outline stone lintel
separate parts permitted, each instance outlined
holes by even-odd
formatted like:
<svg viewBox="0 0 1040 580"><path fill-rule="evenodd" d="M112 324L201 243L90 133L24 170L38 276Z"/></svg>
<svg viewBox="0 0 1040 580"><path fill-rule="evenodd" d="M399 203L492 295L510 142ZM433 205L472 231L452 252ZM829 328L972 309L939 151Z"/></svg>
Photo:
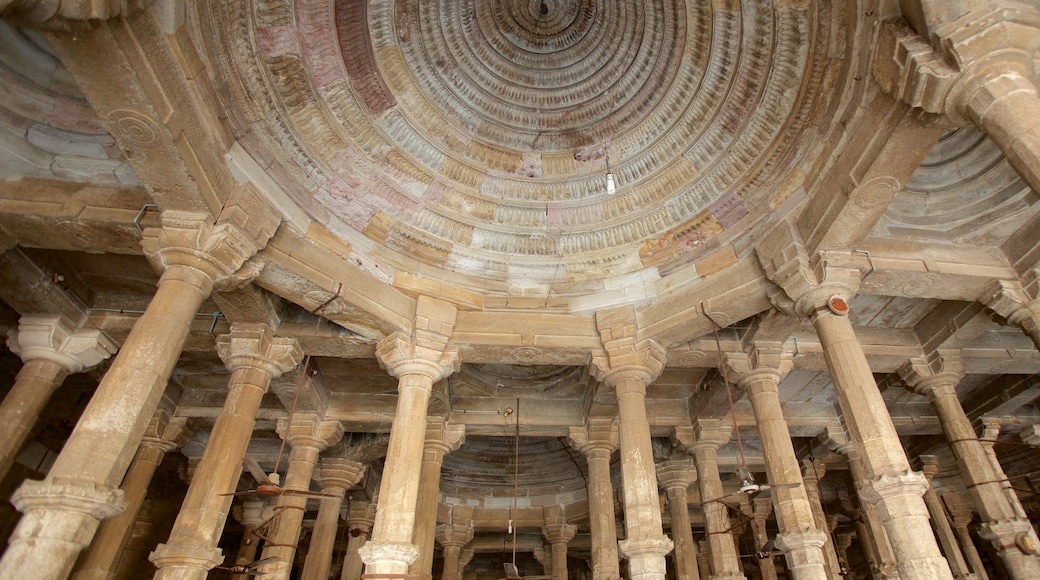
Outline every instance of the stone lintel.
<svg viewBox="0 0 1040 580"><path fill-rule="evenodd" d="M60 365L70 373L77 373L89 369L108 358L118 350L118 346L105 334L98 329L78 327L61 316L45 314L31 314L20 317L17 331L9 332L8 347L25 362L37 358L50 360Z"/></svg>

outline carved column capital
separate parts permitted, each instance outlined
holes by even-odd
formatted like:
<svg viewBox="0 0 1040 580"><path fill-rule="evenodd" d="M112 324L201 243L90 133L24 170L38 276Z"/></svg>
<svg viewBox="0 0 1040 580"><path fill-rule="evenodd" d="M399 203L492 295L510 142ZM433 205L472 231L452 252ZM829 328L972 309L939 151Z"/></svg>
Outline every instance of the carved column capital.
<svg viewBox="0 0 1040 580"><path fill-rule="evenodd" d="M693 461L689 459L679 459L671 458L656 465L656 470L658 485L663 490L670 491L673 489L680 489L684 492L697 478L695 465Z"/></svg>
<svg viewBox="0 0 1040 580"><path fill-rule="evenodd" d="M344 518L349 530L350 536L370 535L373 527L377 508L376 504L364 500L360 501L351 501Z"/></svg>
<svg viewBox="0 0 1040 580"><path fill-rule="evenodd" d="M927 396L940 386L955 387L965 375L963 360L955 356L933 354L928 356L911 357L898 368L898 373L909 389L921 395Z"/></svg>
<svg viewBox="0 0 1040 580"><path fill-rule="evenodd" d="M887 498L900 495L910 495L923 496L929 485L923 474L919 472L908 471L900 474L887 474L875 479L863 482L858 492L861 498L869 503L876 504Z"/></svg>
<svg viewBox="0 0 1040 580"><path fill-rule="evenodd" d="M285 419L278 420L276 428L277 433L293 447L311 447L323 452L328 447L337 443L343 437L344 429L340 421L321 420L316 414L297 414L292 419L291 423Z"/></svg>
<svg viewBox="0 0 1040 580"><path fill-rule="evenodd" d="M88 369L108 358L118 350L118 345L98 329L78 328L66 319L58 315L34 314L20 317L17 330L10 331L7 343L10 349L25 362L35 359L45 359L59 364L70 373L77 373Z"/></svg>
<svg viewBox="0 0 1040 580"><path fill-rule="evenodd" d="M143 435L141 445L158 449L165 453L178 449L188 440L192 432L187 425L187 417L173 417L167 411L160 409L155 412Z"/></svg>
<svg viewBox="0 0 1040 580"><path fill-rule="evenodd" d="M738 387L742 389L754 389L756 384L765 381L776 387L779 383L790 371L793 367L793 352L780 345L772 344L768 345L756 343L750 346L743 352L729 352L724 354L724 360L736 382Z"/></svg>
<svg viewBox="0 0 1040 580"><path fill-rule="evenodd" d="M673 541L666 536L662 534L655 537L652 536L648 537L630 538L625 540L619 541L619 548L622 555L627 558L634 559L644 555L648 555L663 556L669 553L673 548Z"/></svg>
<svg viewBox="0 0 1040 580"><path fill-rule="evenodd" d="M569 543L575 536L577 529L575 525L563 523L553 523L544 525L542 529L542 535L552 545Z"/></svg>
<svg viewBox="0 0 1040 580"><path fill-rule="evenodd" d="M434 461L442 461L444 456L458 449L465 441L465 425L459 424L449 424L445 421L431 421L427 426L426 436L424 442L424 459L428 453Z"/></svg>
<svg viewBox="0 0 1040 580"><path fill-rule="evenodd" d="M594 377L611 388L616 388L618 384L627 379L635 379L641 382L644 386L652 384L663 370L667 362L667 351L655 341L648 339L637 341L633 340L622 347L607 351L606 355L593 355L591 362L591 370Z"/></svg>
<svg viewBox="0 0 1040 580"><path fill-rule="evenodd" d="M584 454L588 458L603 457L609 460L611 454L619 448L620 441L618 427L614 419L608 421L598 420L590 420L585 427L569 427L568 439L572 447Z"/></svg>
<svg viewBox="0 0 1040 580"><path fill-rule="evenodd" d="M244 499L241 505L237 505L232 508L232 514L236 520L240 522L243 526L256 526L264 522L264 518L265 500L257 498Z"/></svg>
<svg viewBox="0 0 1040 580"><path fill-rule="evenodd" d="M208 213L173 210L162 211L160 228L145 228L142 237L142 247L146 256L155 268L164 273L175 265L198 271L205 275L211 288L229 289L246 284L259 273L259 269L248 269L245 278L235 276L247 261L266 245L280 222L280 216L271 212L258 211L268 204L256 203L254 216L244 209L229 205L216 221Z"/></svg>
<svg viewBox="0 0 1040 580"><path fill-rule="evenodd" d="M777 285L778 289L769 295L774 306L786 314L804 318L810 317L819 311L829 309L838 314L847 313L848 302L857 291L860 283L860 271L853 266L852 254L848 252L821 251L810 257L801 238L791 223L783 221L769 231L755 246L756 254L768 278Z"/></svg>
<svg viewBox="0 0 1040 580"><path fill-rule="evenodd" d="M414 545L410 543L379 542L369 541L357 551L359 555L365 564L372 564L376 562L392 562L401 563L409 567L418 558L419 554L418 548Z"/></svg>
<svg viewBox="0 0 1040 580"><path fill-rule="evenodd" d="M267 324L243 324L235 323L230 333L219 336L217 340L217 352L229 370L233 371L240 368L254 368L267 374L272 378L277 378L287 371L298 366L303 357L303 352L297 341L291 338L274 336Z"/></svg>
<svg viewBox="0 0 1040 580"><path fill-rule="evenodd" d="M380 365L396 378L412 374L427 376L432 384L458 371L462 363L456 350L438 350L425 346L402 332L395 332L381 341L377 347L376 355Z"/></svg>
<svg viewBox="0 0 1040 580"><path fill-rule="evenodd" d="M446 547L454 547L461 548L470 542L474 536L474 527L470 524L461 524L454 523L450 524L441 524L436 527L436 533L435 537L438 543Z"/></svg>
<svg viewBox="0 0 1040 580"><path fill-rule="evenodd" d="M715 451L730 440L732 433L732 426L724 423L717 419L699 419L694 426L686 426L676 427L673 436L673 441L684 451L688 453L695 453L700 450L711 450Z"/></svg>
<svg viewBox="0 0 1040 580"><path fill-rule="evenodd" d="M322 489L341 489L345 492L360 482L367 467L362 463L341 457L324 457L321 461L316 480Z"/></svg>
<svg viewBox="0 0 1040 580"><path fill-rule="evenodd" d="M21 513L27 513L31 510L55 509L83 515L99 520L109 518L122 512L126 506L123 490L107 488L88 481L60 481L47 479L45 480L26 480L13 494L10 501Z"/></svg>

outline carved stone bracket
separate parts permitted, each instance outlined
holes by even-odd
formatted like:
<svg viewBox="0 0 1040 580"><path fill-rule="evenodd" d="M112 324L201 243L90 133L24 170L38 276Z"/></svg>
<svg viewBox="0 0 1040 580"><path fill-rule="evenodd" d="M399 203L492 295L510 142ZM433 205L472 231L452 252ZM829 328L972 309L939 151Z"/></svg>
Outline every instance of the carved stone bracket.
<svg viewBox="0 0 1040 580"><path fill-rule="evenodd" d="M298 414L292 418L291 423L284 419L278 421L276 429L279 435L286 439L291 446L309 446L314 447L321 451L331 445L335 445L342 437L345 432L341 421L330 421L322 420L315 414Z"/></svg>
<svg viewBox="0 0 1040 580"><path fill-rule="evenodd" d="M470 524L442 524L437 526L436 531L436 540L443 546L453 546L461 548L470 542L474 536L474 527Z"/></svg>
<svg viewBox="0 0 1040 580"><path fill-rule="evenodd" d="M584 427L570 427L568 438L572 447L589 456L595 453L605 454L607 458L618 449L620 442L617 421L613 419L609 420L592 420Z"/></svg>
<svg viewBox="0 0 1040 580"><path fill-rule="evenodd" d="M235 324L230 334L221 335L217 340L217 352L230 371L245 367L257 369L274 378L299 365L304 353L295 339L274 336L266 324Z"/></svg>
<svg viewBox="0 0 1040 580"><path fill-rule="evenodd" d="M925 396L931 390L942 384L954 385L958 384L965 374L963 362L959 357L931 353L930 355L921 357L912 357L899 367L898 372L910 390Z"/></svg>
<svg viewBox="0 0 1040 580"><path fill-rule="evenodd" d="M25 362L38 358L50 360L62 366L70 373L78 373L95 366L116 352L119 346L98 329L77 328L61 316L53 315L39 314L22 316L19 320L18 329L9 333L8 347Z"/></svg>

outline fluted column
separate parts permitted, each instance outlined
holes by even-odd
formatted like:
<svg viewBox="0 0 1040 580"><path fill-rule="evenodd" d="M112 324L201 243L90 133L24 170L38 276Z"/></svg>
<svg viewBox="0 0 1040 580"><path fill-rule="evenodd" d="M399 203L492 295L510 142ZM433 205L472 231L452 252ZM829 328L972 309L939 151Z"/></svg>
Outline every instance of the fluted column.
<svg viewBox="0 0 1040 580"><path fill-rule="evenodd" d="M366 470L364 463L341 457L327 457L322 460L319 474L317 481L323 493L332 497L321 498L317 520L311 534L311 541L304 567L300 576L300 580L328 580L332 555L337 534L340 511L345 493L360 481Z"/></svg>
<svg viewBox="0 0 1040 580"><path fill-rule="evenodd" d="M232 513L243 527L243 536L235 556L235 562L251 563L257 560L256 556L259 538L254 533L256 529L265 519L264 514L267 510L266 501L260 498L252 497L244 500L241 505L233 508ZM248 580L250 576L243 574L234 574L230 576L234 580Z"/></svg>
<svg viewBox="0 0 1040 580"><path fill-rule="evenodd" d="M968 527L973 518L973 513L968 509L950 509L951 524L967 561L978 580L988 580L988 575L979 553L975 545Z"/></svg>
<svg viewBox="0 0 1040 580"><path fill-rule="evenodd" d="M112 355L117 349L116 344L98 329L79 328L61 316L39 314L20 317L17 331L10 332L7 343L11 351L20 357L23 363L10 390L0 405L0 480L6 475L25 441L51 396L68 375L86 371Z"/></svg>
<svg viewBox="0 0 1040 580"><path fill-rule="evenodd" d="M939 462L937 456L919 456L922 466L922 471L930 485L924 496L932 521L945 556L949 562L955 578L975 580L975 576L969 570L959 546L940 499L932 483L936 474L939 470Z"/></svg>
<svg viewBox="0 0 1040 580"><path fill-rule="evenodd" d="M682 460L671 458L657 465L658 484L665 492L669 509L676 573L677 580L701 580L697 567L697 551L694 543L687 499L687 489L696 478L696 469L691 459Z"/></svg>
<svg viewBox="0 0 1040 580"><path fill-rule="evenodd" d="M341 422L324 420L314 414L297 414L290 420L278 420L277 431L291 446L283 489L309 491L320 453L328 447L337 443L343 436L344 430ZM275 509L281 512L273 522L272 530L268 535L270 540L263 549L261 559L274 557L279 559L263 567L262 573L256 577L261 580L288 580L295 560L296 548L307 503L307 497L284 493L279 496Z"/></svg>
<svg viewBox="0 0 1040 580"><path fill-rule="evenodd" d="M90 542L101 520L119 513L125 505L119 486L165 389L199 307L209 295L215 283L226 284L245 261L265 244L281 219L278 215L264 216L259 202L245 223L236 221L244 215L232 211L214 224L210 214L164 210L161 229L145 229L142 245L151 262L163 272L152 300L127 337L46 478L41 481L26 481L11 498L23 515L0 562L0 577L12 577L31 569L39 580L60 580L66 578L81 550Z"/></svg>
<svg viewBox="0 0 1040 580"><path fill-rule="evenodd" d="M133 461L121 485L127 504L126 509L116 516L101 523L92 543L82 556L78 567L72 578L76 580L106 580L114 576L119 559L129 540L137 517L144 500L148 487L157 468L167 453L180 447L190 435L187 425L187 418L173 417L165 410L159 410L154 414Z"/></svg>
<svg viewBox="0 0 1040 580"><path fill-rule="evenodd" d="M852 255L848 252L820 252L810 258L791 224L783 222L758 241L757 249L759 258L769 278L779 286L771 295L774 305L788 314L810 319L818 335L855 453L864 464L866 480L862 482L863 498L878 507L895 554L900 576L903 580L925 580L952 579L950 568L939 549L928 520L927 508L922 497L928 485L922 474L912 471L885 403L874 381L871 369L848 316L850 309L849 303L859 284L859 271L852 267Z"/></svg>
<svg viewBox="0 0 1040 580"><path fill-rule="evenodd" d="M446 454L458 449L465 441L465 429L463 425L449 425L442 420L430 423L427 427L423 449L423 455L419 483L419 492L417 498L415 530L413 536L413 542L419 550L419 557L410 567L412 576L421 580L429 580L432 576L440 485L441 468Z"/></svg>
<svg viewBox="0 0 1040 580"><path fill-rule="evenodd" d="M768 517L773 510L772 502L768 499L757 498L753 500L751 521L756 550L760 549L769 542L769 536L767 528ZM778 576L772 554L765 558L761 558L756 555L759 569L763 580L777 580Z"/></svg>
<svg viewBox="0 0 1040 580"><path fill-rule="evenodd" d="M820 491L820 480L826 473L825 466L806 459L803 463L802 479L808 500L813 513L814 520L824 531L826 536L823 548L828 576L835 580L840 580L840 566L833 541L833 528L830 524L823 509Z"/></svg>
<svg viewBox="0 0 1040 580"><path fill-rule="evenodd" d="M460 567L460 557L462 549L473 539L474 530L472 524L463 524L451 523L436 526L436 538L443 548L443 567L441 580L461 580L463 563Z"/></svg>
<svg viewBox="0 0 1040 580"><path fill-rule="evenodd" d="M619 543L620 552L629 562L629 575L632 580L663 580L666 570L665 556L672 548L672 542L663 534L649 423L646 410L646 389L663 371L667 356L665 349L654 341L637 338L634 308L623 307L612 310L597 312L596 321L606 356L593 356L591 368L596 378L616 392L619 411L619 432L622 484L627 538Z"/></svg>
<svg viewBox="0 0 1040 580"><path fill-rule="evenodd" d="M424 297L418 299L413 334L395 333L380 342L376 353L381 365L399 380L398 399L379 495L379 506L371 539L359 552L366 565L366 574L379 574L380 578L393 577L406 578L410 566L418 557L418 549L413 542L418 491L427 421L427 408L433 384L459 369L460 362L457 352L446 348L453 331L456 312L451 304Z"/></svg>
<svg viewBox="0 0 1040 580"><path fill-rule="evenodd" d="M693 428L676 428L676 439L683 449L694 456L705 524L705 533L709 547L713 580L736 580L745 578L741 571L739 557L733 537L730 531L731 525L728 509L719 499L725 496L718 468L718 448L730 440L732 428L716 420L700 419Z"/></svg>
<svg viewBox="0 0 1040 580"><path fill-rule="evenodd" d="M224 561L222 551L217 547L233 498L229 495L235 491L242 469L242 461L254 430L256 413L272 379L299 364L303 353L294 339L274 336L268 327L262 324L236 324L229 334L218 337L216 349L231 373L224 405L211 430L209 441L220 443L205 448L167 542L157 546L149 558L159 568L154 578L165 580L205 579L210 569Z"/></svg>
<svg viewBox="0 0 1040 580"><path fill-rule="evenodd" d="M978 438L957 396L956 387L964 374L962 361L955 357L934 355L926 357L913 357L898 369L908 387L929 399L936 411L942 427L957 460L967 489L973 499L982 522L979 529L980 536L991 542L1011 577L1017 579L1040 578L1040 542L1014 491L1002 485L1007 478L1000 466L991 460ZM1027 551L1021 547L1028 544L1034 546Z"/></svg>
<svg viewBox="0 0 1040 580"><path fill-rule="evenodd" d="M592 580L617 580L620 576L617 540L617 533L613 491L610 472L610 458L619 445L619 436L617 426L614 421L592 420L587 426L571 428L569 438L571 445L584 454L587 460L588 472L587 493L589 502L592 567Z"/></svg>
<svg viewBox="0 0 1040 580"><path fill-rule="evenodd" d="M739 387L747 392L750 398L762 446L768 483L778 487L770 490L779 531L775 539L776 548L783 551L791 576L798 580L827 580L823 547L827 536L814 518L802 480L800 468L780 402L778 386L780 381L790 370L793 365L792 354L779 344L764 343L748 348L749 352L725 353L726 362L733 371Z"/></svg>
<svg viewBox="0 0 1040 580"><path fill-rule="evenodd" d="M363 568L363 563L358 553L359 549L366 543L371 533L374 522L376 510L376 505L362 500L355 500L351 504L346 515L346 523L348 530L348 542L341 576L341 580L360 580Z"/></svg>

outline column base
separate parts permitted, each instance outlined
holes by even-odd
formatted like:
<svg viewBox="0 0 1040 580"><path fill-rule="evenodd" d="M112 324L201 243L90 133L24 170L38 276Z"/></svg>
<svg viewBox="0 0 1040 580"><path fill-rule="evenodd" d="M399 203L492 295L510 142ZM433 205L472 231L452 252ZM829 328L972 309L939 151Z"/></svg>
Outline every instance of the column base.
<svg viewBox="0 0 1040 580"><path fill-rule="evenodd" d="M157 580L205 580L212 569L224 561L223 552L218 548L214 548L208 545L170 544L160 544L149 555L149 559L158 569L154 577Z"/></svg>
<svg viewBox="0 0 1040 580"><path fill-rule="evenodd" d="M11 502L24 514L12 535L9 545L0 562L0 578L13 578L24 576L29 570L34 578L45 580L67 578L80 552L89 544L102 520L120 513L126 506L122 491L105 488L91 482L46 480L40 481L26 480L12 497Z"/></svg>
<svg viewBox="0 0 1040 580"><path fill-rule="evenodd" d="M619 542L620 554L628 560L629 576L631 580L663 580L666 573L666 565L664 557L673 549L673 541L666 536L662 534L656 536L627 539Z"/></svg>
<svg viewBox="0 0 1040 580"><path fill-rule="evenodd" d="M404 579L408 576L409 566L418 559L419 551L416 545L409 543L379 542L369 541L357 551L366 566L362 579L367 575L377 575L380 580L396 577Z"/></svg>
<svg viewBox="0 0 1040 580"><path fill-rule="evenodd" d="M815 529L798 532L779 533L775 538L774 545L784 553L787 566L796 578L803 579L816 578L820 580L827 580L827 576L823 548L826 542L826 537L825 533Z"/></svg>
<svg viewBox="0 0 1040 580"><path fill-rule="evenodd" d="M980 537L992 543L1012 579L1040 578L1040 545L1035 531L1029 521L1023 520L1010 520L999 522L988 522L980 525L978 531Z"/></svg>

